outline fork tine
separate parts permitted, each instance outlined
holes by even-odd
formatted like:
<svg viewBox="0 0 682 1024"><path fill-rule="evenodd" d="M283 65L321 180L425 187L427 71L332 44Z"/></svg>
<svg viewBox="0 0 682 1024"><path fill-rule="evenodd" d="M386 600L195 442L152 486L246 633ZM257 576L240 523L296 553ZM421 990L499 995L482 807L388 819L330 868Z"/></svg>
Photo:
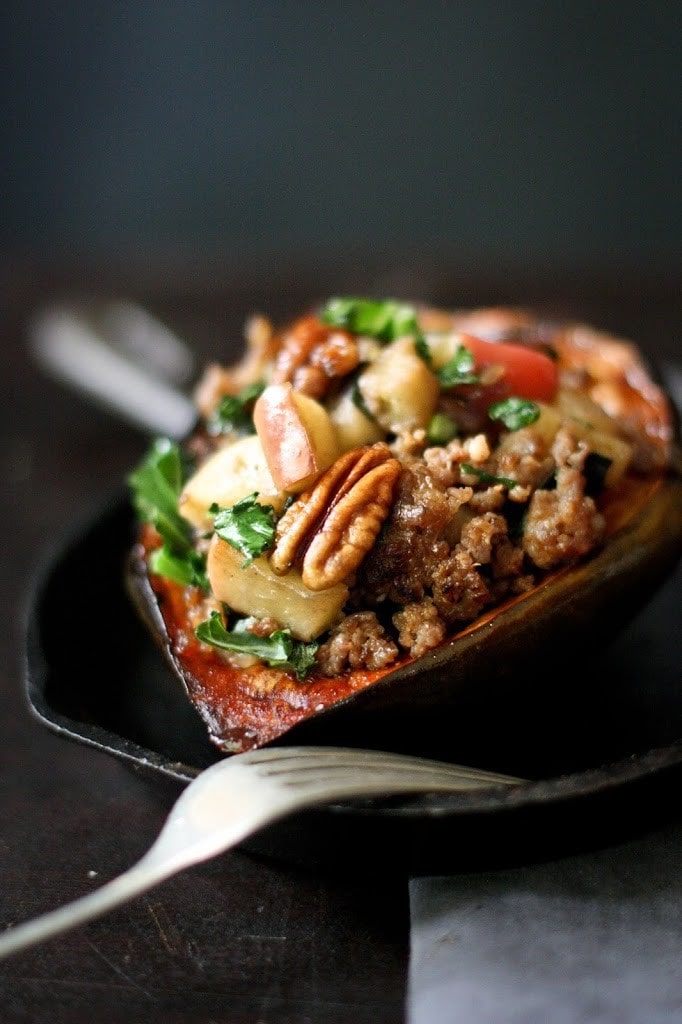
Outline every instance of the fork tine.
<svg viewBox="0 0 682 1024"><path fill-rule="evenodd" d="M284 748L279 750L260 751L242 755L242 759L258 767L266 774L276 775L293 771L302 773L330 769L365 769L369 770L388 769L409 774L442 774L472 777L503 778L492 773L464 767L409 757L387 755L382 752L328 748Z"/></svg>
<svg viewBox="0 0 682 1024"><path fill-rule="evenodd" d="M241 760L258 767L263 774L276 777L291 773L297 776L325 773L342 770L359 770L364 769L373 773L380 771L395 773L421 779L423 785L427 777L435 777L444 782L448 779L504 785L519 785L526 781L517 777L476 768L388 752L334 747L286 747L259 749L239 756Z"/></svg>

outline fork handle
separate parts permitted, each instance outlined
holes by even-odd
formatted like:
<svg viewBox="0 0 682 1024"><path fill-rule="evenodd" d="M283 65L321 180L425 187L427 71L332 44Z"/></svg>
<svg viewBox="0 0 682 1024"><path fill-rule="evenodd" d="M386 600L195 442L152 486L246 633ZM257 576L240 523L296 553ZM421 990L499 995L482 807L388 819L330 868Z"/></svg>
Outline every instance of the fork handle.
<svg viewBox="0 0 682 1024"><path fill-rule="evenodd" d="M114 348L92 330L80 317L66 309L54 309L37 316L30 326L31 344L34 355L42 366L58 378L98 401L149 432L178 438L186 435L196 422L197 411L190 398L158 375Z"/></svg>
<svg viewBox="0 0 682 1024"><path fill-rule="evenodd" d="M174 873L175 868L162 863L148 861L146 856L122 874L109 881L96 890L61 907L11 928L0 936L0 959L10 956L88 921L148 890Z"/></svg>

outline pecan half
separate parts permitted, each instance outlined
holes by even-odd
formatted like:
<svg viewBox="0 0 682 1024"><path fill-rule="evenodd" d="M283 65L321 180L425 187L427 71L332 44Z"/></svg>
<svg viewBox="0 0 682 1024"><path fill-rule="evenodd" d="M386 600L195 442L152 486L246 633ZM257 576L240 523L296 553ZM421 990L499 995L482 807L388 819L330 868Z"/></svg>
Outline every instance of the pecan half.
<svg viewBox="0 0 682 1024"><path fill-rule="evenodd" d="M372 546L391 507L394 488L401 471L400 463L392 455L387 445L381 442L374 445L356 448L340 457L309 491L303 494L290 507L279 522L275 547L270 560L272 568L279 573L285 573L296 562L300 562L303 582L310 589L316 591L326 589L347 578L359 565Z"/></svg>
<svg viewBox="0 0 682 1024"><path fill-rule="evenodd" d="M326 394L333 379L346 376L358 367L360 357L357 342L348 332L325 325L315 317L311 315L299 319L282 335L280 348L276 360L273 381L277 383L292 383L296 390L315 398L322 398Z"/></svg>

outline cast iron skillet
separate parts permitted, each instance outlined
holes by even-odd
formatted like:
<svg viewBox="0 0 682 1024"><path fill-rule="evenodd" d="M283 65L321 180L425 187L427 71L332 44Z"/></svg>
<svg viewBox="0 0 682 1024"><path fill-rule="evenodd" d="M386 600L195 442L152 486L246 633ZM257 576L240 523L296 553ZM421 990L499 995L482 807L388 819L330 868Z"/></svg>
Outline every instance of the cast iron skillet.
<svg viewBox="0 0 682 1024"><path fill-rule="evenodd" d="M398 748L524 776L531 781L524 789L345 804L300 815L259 835L248 844L250 850L309 865L327 862L434 872L512 862L614 839L675 810L682 771L682 691L679 661L679 609L682 596L682 570L677 573L619 638L606 649L585 652L584 672L565 675L558 659L541 666L536 680L518 679L518 686L493 695L462 694L460 714L441 731L434 727L428 736L405 736ZM27 630L27 697L38 720L65 737L108 751L157 784L164 779L182 784L219 757L208 739L205 727L133 610L124 587L124 567L133 534L133 516L126 496L117 495L49 555L29 603ZM353 736L324 735L323 740L357 746L383 746L379 729L359 724Z"/></svg>

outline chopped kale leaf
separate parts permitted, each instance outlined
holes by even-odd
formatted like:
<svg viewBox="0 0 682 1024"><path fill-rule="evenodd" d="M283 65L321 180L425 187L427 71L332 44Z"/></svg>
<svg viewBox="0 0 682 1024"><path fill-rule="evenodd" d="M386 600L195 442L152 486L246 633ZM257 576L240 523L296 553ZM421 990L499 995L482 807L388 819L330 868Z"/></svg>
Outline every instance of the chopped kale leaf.
<svg viewBox="0 0 682 1024"><path fill-rule="evenodd" d="M465 346L460 344L451 359L436 372L442 387L448 389L463 384L471 384L478 383L479 379L473 372L475 361L473 353Z"/></svg>
<svg viewBox="0 0 682 1024"><path fill-rule="evenodd" d="M423 335L419 334L415 339L415 350L417 354L430 369L433 363L433 359L431 351L427 342Z"/></svg>
<svg viewBox="0 0 682 1024"><path fill-rule="evenodd" d="M153 525L161 537L163 544L150 555L150 568L152 572L185 585L192 585L208 589L204 558L193 549L191 525L178 513L178 502L185 477L185 469L181 451L177 445L167 439L163 438L155 441L140 466L130 475L129 480L134 506L140 519Z"/></svg>
<svg viewBox="0 0 682 1024"><path fill-rule="evenodd" d="M219 537L246 556L243 567L247 567L253 560L274 544L276 517L273 505L262 504L257 501L258 493L254 492L230 507L222 508L214 503L208 511L214 516L214 530Z"/></svg>
<svg viewBox="0 0 682 1024"><path fill-rule="evenodd" d="M184 555L175 554L165 544L162 547L151 552L150 559L150 568L152 572L185 586L192 585L208 591L210 587L206 572L206 565L205 558L198 552L191 550Z"/></svg>
<svg viewBox="0 0 682 1024"><path fill-rule="evenodd" d="M510 489L516 487L518 482L510 478L496 476L488 472L463 462L460 467L463 473L476 476L482 482L494 485L502 485Z"/></svg>
<svg viewBox="0 0 682 1024"><path fill-rule="evenodd" d="M539 405L533 401L515 396L511 396L505 399L495 403L489 407L488 414L492 420L499 421L510 431L515 431L534 423L539 419L541 412Z"/></svg>
<svg viewBox="0 0 682 1024"><path fill-rule="evenodd" d="M373 422L377 422L376 419L369 409L362 394L358 383L356 382L351 391L351 400L367 419Z"/></svg>
<svg viewBox="0 0 682 1024"><path fill-rule="evenodd" d="M278 630L266 637L260 637L243 629L227 631L218 612L213 612L210 618L197 627L196 635L199 640L219 649L250 655L264 661L270 666L293 671L299 680L304 679L315 663L315 655L319 645L315 642L307 643L294 639L287 630Z"/></svg>
<svg viewBox="0 0 682 1024"><path fill-rule="evenodd" d="M254 433L253 418L253 408L256 401L265 388L264 382L258 381L245 387L236 395L227 395L222 397L216 411L207 423L207 429L213 434L234 432Z"/></svg>
<svg viewBox="0 0 682 1024"><path fill-rule="evenodd" d="M429 444L441 446L449 443L457 435L458 431L456 423L445 413L437 412L432 417L427 427L426 433L426 437Z"/></svg>
<svg viewBox="0 0 682 1024"><path fill-rule="evenodd" d="M154 441L143 462L128 478L134 505L140 519L153 525L171 550L184 551L190 544L191 528L178 511L178 501L184 481L184 469L179 446L164 437Z"/></svg>
<svg viewBox="0 0 682 1024"><path fill-rule="evenodd" d="M337 297L329 300L320 312L320 320L327 325L348 330L352 333L371 337L386 343L407 335L412 335L417 339L424 339L417 321L417 313L413 306L392 300L379 301L365 298L347 297Z"/></svg>

